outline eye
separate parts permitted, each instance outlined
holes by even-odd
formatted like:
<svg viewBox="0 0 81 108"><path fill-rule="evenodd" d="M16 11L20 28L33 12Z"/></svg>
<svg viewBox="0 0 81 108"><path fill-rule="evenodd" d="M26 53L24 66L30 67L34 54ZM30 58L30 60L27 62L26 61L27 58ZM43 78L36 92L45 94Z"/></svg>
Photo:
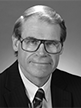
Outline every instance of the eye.
<svg viewBox="0 0 81 108"><path fill-rule="evenodd" d="M38 41L34 39L30 39L30 42L36 44L37 42Z"/></svg>
<svg viewBox="0 0 81 108"><path fill-rule="evenodd" d="M56 44L52 41L46 41L46 45L48 46L54 44Z"/></svg>
<svg viewBox="0 0 81 108"><path fill-rule="evenodd" d="M58 46L59 42L58 41L54 41L50 40L51 41L46 41L46 45L49 46L53 45L54 46Z"/></svg>
<svg viewBox="0 0 81 108"><path fill-rule="evenodd" d="M32 37L29 37L24 40L26 44L37 44L38 42L38 40Z"/></svg>

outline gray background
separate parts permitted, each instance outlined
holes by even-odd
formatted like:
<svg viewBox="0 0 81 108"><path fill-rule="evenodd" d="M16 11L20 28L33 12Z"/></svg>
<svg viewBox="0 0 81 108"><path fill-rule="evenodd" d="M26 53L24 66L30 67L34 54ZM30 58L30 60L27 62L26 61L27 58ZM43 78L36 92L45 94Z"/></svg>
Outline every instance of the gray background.
<svg viewBox="0 0 81 108"><path fill-rule="evenodd" d="M34 0L29 0L15 1L17 0L9 1L5 0L7 1L2 0L4 1L0 1L0 72L1 72L9 66L10 66L10 64L14 62L16 58L15 59L14 53L12 48L12 44L11 39L13 27L15 22L22 14L25 10L31 6L38 4L42 4L47 5L53 8L64 18L66 23L68 35L67 33L67 39L65 43L64 44L64 51L62 55L61 56L60 61L58 67L59 68L68 72L74 74L81 76L81 1L65 1L59 0L61 1L45 0L41 1L41 0L36 1Z"/></svg>

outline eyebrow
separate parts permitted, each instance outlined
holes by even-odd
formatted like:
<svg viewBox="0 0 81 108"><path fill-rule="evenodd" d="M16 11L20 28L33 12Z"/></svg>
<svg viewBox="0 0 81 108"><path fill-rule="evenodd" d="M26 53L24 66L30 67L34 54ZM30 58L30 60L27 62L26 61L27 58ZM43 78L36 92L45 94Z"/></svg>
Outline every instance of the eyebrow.
<svg viewBox="0 0 81 108"><path fill-rule="evenodd" d="M50 40L44 39L40 39L33 37L29 36L23 39L32 39L40 41L42 40L55 42L61 42L58 40Z"/></svg>
<svg viewBox="0 0 81 108"><path fill-rule="evenodd" d="M38 39L30 36L28 37L22 39Z"/></svg>

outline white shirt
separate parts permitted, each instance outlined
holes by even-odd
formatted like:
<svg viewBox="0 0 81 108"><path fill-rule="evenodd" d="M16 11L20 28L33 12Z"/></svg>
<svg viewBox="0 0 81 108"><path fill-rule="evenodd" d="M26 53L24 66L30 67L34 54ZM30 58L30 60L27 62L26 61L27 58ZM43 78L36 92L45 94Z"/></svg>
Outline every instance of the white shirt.
<svg viewBox="0 0 81 108"><path fill-rule="evenodd" d="M21 70L20 66L19 64L19 69L20 75L26 89L26 93L29 98L31 102L31 104L34 98L35 94L39 88L28 80L24 75L22 71ZM42 108L52 108L51 97L50 85L51 79L51 75L49 79L41 88L44 90L45 94L45 96L46 100L43 100L43 104Z"/></svg>

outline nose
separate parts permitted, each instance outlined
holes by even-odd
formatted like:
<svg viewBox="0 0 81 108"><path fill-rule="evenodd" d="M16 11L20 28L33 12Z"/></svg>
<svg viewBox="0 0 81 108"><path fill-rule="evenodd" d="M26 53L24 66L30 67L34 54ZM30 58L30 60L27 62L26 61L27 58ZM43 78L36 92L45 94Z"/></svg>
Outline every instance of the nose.
<svg viewBox="0 0 81 108"><path fill-rule="evenodd" d="M39 54L41 56L46 56L47 52L45 51L44 44L41 44L38 50L37 49L37 54Z"/></svg>

